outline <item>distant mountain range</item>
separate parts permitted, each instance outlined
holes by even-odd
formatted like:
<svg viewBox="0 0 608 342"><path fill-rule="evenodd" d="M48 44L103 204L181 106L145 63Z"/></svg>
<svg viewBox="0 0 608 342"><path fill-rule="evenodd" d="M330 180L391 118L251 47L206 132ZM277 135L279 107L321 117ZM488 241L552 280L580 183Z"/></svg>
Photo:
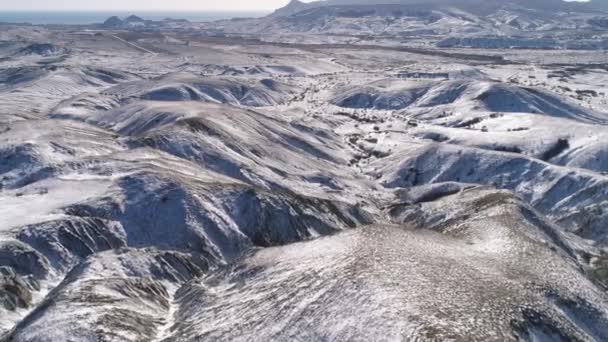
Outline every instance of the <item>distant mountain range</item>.
<svg viewBox="0 0 608 342"><path fill-rule="evenodd" d="M486 14L497 10L504 7L514 6L520 6L525 8L551 10L552 11L580 11L589 12L608 9L608 1L604 0L593 0L585 2L572 1L568 2L559 0L454 0L380 0L376 1L356 0L332 0L316 1L307 3L297 0L292 0L288 5L275 11L271 16L285 16L294 14L301 11L317 7L334 6L364 5L368 6L385 5L391 4L396 5L418 6L429 7L452 7L478 14Z"/></svg>
<svg viewBox="0 0 608 342"><path fill-rule="evenodd" d="M305 3L298 0L292 0L289 4L264 18L226 23L222 25L214 25L212 29L229 34L261 34L268 40L275 39L288 40L290 35L312 34L328 41L348 41L348 37L381 37L399 45L405 41L423 46L490 48L579 49L608 49L608 2L604 0L594 0L587 2L552 0L379 0L372 1L354 0L330 0Z"/></svg>
<svg viewBox="0 0 608 342"><path fill-rule="evenodd" d="M100 25L104 28L126 28L124 29L153 26L156 26L164 22L174 22L187 23L188 21L184 19L173 19L167 18L161 21L146 20L142 18L135 15L131 15L123 19L117 16L113 16L104 21L105 22Z"/></svg>
<svg viewBox="0 0 608 342"><path fill-rule="evenodd" d="M394 45L401 45L405 42L421 47L434 46L444 48L460 47L509 49L514 48L599 50L608 48L608 0L594 0L587 2L552 0L377 0L370 1L356 0L328 0L305 3L298 0L293 0L288 4L263 18L245 18L237 20L227 20L191 26L188 21L167 19L159 21L152 21L133 16L125 18L111 17L101 25L106 29L151 30L176 28L200 30L219 35L259 35L266 41L301 42L297 35L313 36L325 42L352 43L358 39L367 39L377 36Z"/></svg>

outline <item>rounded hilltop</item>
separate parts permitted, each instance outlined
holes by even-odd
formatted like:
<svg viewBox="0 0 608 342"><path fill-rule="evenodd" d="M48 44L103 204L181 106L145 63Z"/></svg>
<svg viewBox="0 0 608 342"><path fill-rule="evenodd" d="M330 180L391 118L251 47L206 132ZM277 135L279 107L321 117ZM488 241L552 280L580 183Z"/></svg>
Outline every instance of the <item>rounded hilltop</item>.
<svg viewBox="0 0 608 342"><path fill-rule="evenodd" d="M132 26L145 25L146 21L142 18L135 15L131 15L124 19L124 20L117 16L112 16L105 20L101 27L108 28L117 28L128 27Z"/></svg>

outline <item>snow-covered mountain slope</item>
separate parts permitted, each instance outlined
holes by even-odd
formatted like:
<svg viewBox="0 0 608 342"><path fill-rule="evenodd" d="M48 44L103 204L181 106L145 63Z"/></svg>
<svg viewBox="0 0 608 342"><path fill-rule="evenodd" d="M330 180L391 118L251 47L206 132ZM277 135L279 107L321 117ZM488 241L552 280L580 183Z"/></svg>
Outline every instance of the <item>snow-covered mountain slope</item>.
<svg viewBox="0 0 608 342"><path fill-rule="evenodd" d="M603 54L592 51L457 51L394 45L394 33L411 24L412 33L426 26L437 32L453 26L452 33L505 28L492 22L507 12L473 13L436 4L375 6L373 14L359 12L367 7L334 2L328 7L292 3L293 13L260 19L248 19L191 26L189 30L146 29L146 25L121 31L96 27L12 27L0 36L0 99L0 341L95 341L294 340L327 341L367 340L444 341L604 341L608 336L608 214L607 71ZM543 30L529 7L529 17L513 21L509 32ZM251 26L249 38L225 35L230 25L234 30ZM386 28L389 36L352 37L351 32L381 32ZM255 33L285 25L265 41ZM312 19L311 33L298 32L308 24L303 18ZM382 23L395 10L404 10L391 22ZM344 31L345 23L359 25Z"/></svg>
<svg viewBox="0 0 608 342"><path fill-rule="evenodd" d="M46 137L39 138L25 155L29 157L7 158L14 161L14 167L29 173L11 176L12 168L2 174L10 182L0 196L4 220L0 230L2 235L3 266L15 272L5 284L8 295L19 299L35 297L38 289L60 286L59 280L73 275L73 268L89 256L107 250L126 247L153 248L170 251L197 251L208 264L220 264L229 262L253 246L273 246L308 239L373 221L373 216L358 205L325 198L318 198L295 193L290 189L269 191L161 152L155 149L142 148L113 152L103 141L92 134L97 129L89 127L87 140L92 141L94 146L79 146L84 151L66 151L72 158L61 159L65 151L46 151L47 147L59 145ZM11 282L32 281L37 286L16 292ZM48 156L32 166L31 160L37 152ZM22 311L30 307L35 301L31 299L20 305ZM220 163L223 172L229 175L233 171ZM7 304L2 312L16 310ZM66 139L63 133L52 140ZM88 155L87 148L95 152Z"/></svg>
<svg viewBox="0 0 608 342"><path fill-rule="evenodd" d="M602 0L592 0L584 2L553 0L509 0L505 1L497 0L430 0L426 1L416 0L374 0L370 1L364 0L323 0L306 3L310 7L320 6L377 5L388 4L406 6L416 6L429 5L446 8L459 8L473 13L482 14L508 7L516 7L537 10L542 10L546 12L580 12L587 13L606 9L606 3Z"/></svg>
<svg viewBox="0 0 608 342"><path fill-rule="evenodd" d="M176 320L166 341L190 339L246 340L260 338L274 340L304 339L311 340L372 340L384 338L402 340L444 340L456 336L470 341L534 339L545 335L567 339L603 338L606 332L592 327L589 331L575 327L575 322L584 320L594 326L605 318L606 297L583 278L577 269L564 259L559 242L543 231L530 229L530 225L538 225L533 213L527 213L510 194L491 191L470 191L438 202L433 216L451 215L455 205L465 205L467 214L473 208L478 208L475 216L461 215L442 220L430 219L441 226L441 231L390 226L372 226L315 241L259 251L234 266L188 284L177 292ZM568 285L573 282L587 288L586 297L571 296L571 291L582 293ZM422 207L414 217L419 220L428 209ZM526 275L533 274L539 278L533 280ZM558 268L559 272L546 271ZM456 311L453 303L459 303Z"/></svg>
<svg viewBox="0 0 608 342"><path fill-rule="evenodd" d="M391 216L410 223L406 226L385 225L368 227L309 242L259 250L231 266L222 267L204 277L210 266L198 256L152 250L126 250L102 253L76 268L37 311L21 323L11 338L21 341L72 338L88 340L97 336L110 336L122 340L142 338L167 341L204 339L231 340L269 339L275 340L301 339L362 340L390 337L407 340L417 338L432 340L457 336L471 340L532 340L536 338L596 340L605 338L607 298L577 268L568 242L510 193L487 189L469 189L434 202L414 206L398 205L391 208Z"/></svg>
<svg viewBox="0 0 608 342"><path fill-rule="evenodd" d="M471 146L489 150L519 153L556 164L581 168L603 173L608 172L608 166L604 157L606 146L605 141L606 127L594 125L575 123L567 120L550 118L544 116L519 113L487 116L481 121L469 127L456 129L437 126L428 126L412 129L413 135L419 138L444 142L452 144ZM570 126L569 130L563 130L563 126Z"/></svg>
<svg viewBox="0 0 608 342"><path fill-rule="evenodd" d="M587 2L567 2L559 0L511 0L507 1L487 0L428 0L426 1L416 0L329 0L313 1L304 3L298 0L292 0L288 5L275 11L271 16L288 16L312 8L336 6L385 5L419 7L425 6L461 8L461 9L477 13L484 13L502 8L506 6L521 6L530 9L540 9L553 12L568 11L577 11L588 12L605 9L605 3L600 0L594 0Z"/></svg>
<svg viewBox="0 0 608 342"><path fill-rule="evenodd" d="M592 173L554 166L532 158L528 158L515 153L492 151L467 148L446 144L412 142L404 151L370 165L377 169L374 173L386 187L402 188L415 185L449 181L490 185L515 191L536 208L558 222L567 221L567 227L582 236L604 244L604 216L606 177Z"/></svg>
<svg viewBox="0 0 608 342"><path fill-rule="evenodd" d="M605 114L592 111L575 104L554 94L538 89L511 85L483 79L473 78L473 79L438 81L425 81L411 80L401 81L392 79L376 81L363 87L359 86L336 90L336 96L330 101L339 107L360 109L364 108L382 110L406 110L417 118L425 120L441 119L444 125L465 127L471 118L470 112L477 111L512 113L533 113L556 117L563 117L582 122L593 123L606 123L608 118Z"/></svg>
<svg viewBox="0 0 608 342"><path fill-rule="evenodd" d="M253 79L245 81L237 79L219 79L200 78L190 74L168 74L156 79L122 83L105 91L103 93L118 98L124 101L134 98L157 101L183 101L188 100L250 106L254 107L271 106L284 103L290 100L298 94L297 88L270 78Z"/></svg>
<svg viewBox="0 0 608 342"><path fill-rule="evenodd" d="M385 1L317 1L306 3L294 0L285 7L264 18L234 21L226 21L203 27L219 32L231 34L258 35L265 40L292 41L290 36L317 35L317 39L328 42L335 40L351 43L364 44L372 37L384 39L383 43L398 46L405 44L418 46L492 48L585 49L596 50L605 49L608 41L603 24L608 16L605 4L596 1L586 2L567 2L560 0L541 0L535 1L513 0L506 1L452 0L421 1L417 0Z"/></svg>
<svg viewBox="0 0 608 342"><path fill-rule="evenodd" d="M295 123L290 123L276 115L271 116L263 113L223 106L203 104L194 102L167 103L163 102L143 102L129 105L93 116L89 121L128 136L124 142L133 147L151 147L194 162L204 167L256 186L271 190L297 188L299 192L314 194L320 189L324 192L335 192L335 197L345 192L354 194L370 186L354 175L344 174L341 165L347 163L349 157L344 154L345 146L340 137L322 127L309 127Z"/></svg>
<svg viewBox="0 0 608 342"><path fill-rule="evenodd" d="M94 92L134 78L133 75L100 68L92 68L76 66L38 65L34 66L22 66L0 70L0 108L1 121L16 120L20 118L36 116L49 110L67 98L89 91Z"/></svg>
<svg viewBox="0 0 608 342"><path fill-rule="evenodd" d="M284 16L272 16L262 19L233 23L225 23L224 29L228 32L240 32L261 33L265 32L286 33L331 34L382 35L397 35L404 36L416 34L427 35L433 32L447 33L451 30L458 30L463 32L478 31L488 24L472 15L455 10L442 10L430 5L407 6L397 5L361 5L357 6L315 6Z"/></svg>

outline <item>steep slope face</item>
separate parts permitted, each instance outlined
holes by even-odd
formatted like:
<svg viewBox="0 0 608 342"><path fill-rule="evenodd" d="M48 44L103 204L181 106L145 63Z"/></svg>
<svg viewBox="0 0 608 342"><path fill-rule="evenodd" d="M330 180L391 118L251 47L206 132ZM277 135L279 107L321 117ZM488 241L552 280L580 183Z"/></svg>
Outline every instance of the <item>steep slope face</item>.
<svg viewBox="0 0 608 342"><path fill-rule="evenodd" d="M78 121L87 119L97 113L111 110L119 107L120 103L119 99L113 97L95 93L90 93L84 92L61 102L47 112L47 117L54 119L70 119Z"/></svg>
<svg viewBox="0 0 608 342"><path fill-rule="evenodd" d="M463 187L431 201L421 199L405 203L399 200L390 206L389 213L396 223L407 222L416 226L372 226L305 243L259 250L236 264L203 276L211 264L195 255L143 249L101 253L75 268L37 310L21 322L11 338L18 341L70 338L89 340L110 336L119 340L158 339L168 341L188 339L247 340L254 338L281 340L297 338L312 339L359 340L391 338L428 340L462 338L473 341L497 340L601 340L606 338L606 296L587 280L575 265L569 242L511 194L490 189Z"/></svg>
<svg viewBox="0 0 608 342"><path fill-rule="evenodd" d="M148 248L199 253L206 263L220 264L229 262L253 246L270 246L299 241L353 227L371 221L371 216L353 205L290 193L269 193L198 168L156 153L141 151L139 156L135 153L119 156L108 164L96 162L92 169L78 171L89 175L73 176L71 181L66 180L54 186L45 181L34 182L31 186L20 188L21 198L29 202L28 225L20 225L8 215L4 215L14 227L2 233L0 263L15 275L2 282L18 300L15 308L7 303L2 312L18 317L37 303L39 289L55 286L65 273L88 257L104 251L125 247ZM12 284L16 281L34 284L16 294ZM16 195L14 191L2 193L2 202L6 203ZM5 210L10 210L25 204L12 202ZM46 206L38 206L34 199L40 197ZM108 172L116 172L122 176L104 176ZM71 188L76 188L77 193L67 192ZM37 189L46 189L42 196Z"/></svg>
<svg viewBox="0 0 608 342"><path fill-rule="evenodd" d="M132 319L129 327L146 336L138 311L145 306L155 312L164 308L153 306L171 296L176 285L200 274L201 270L172 281L172 285L159 285L158 281L118 279L110 283L108 273L90 281L73 268L105 251L127 248L144 249L151 248L173 253L199 254L197 264L217 265L231 262L252 248L287 244L334 233L372 222L375 217L343 190L335 190L336 195L327 195L325 188L333 185L331 172L338 172L336 142L297 137L301 133L284 121L238 108L190 102L173 104L138 104L146 111L138 116L111 111L91 118L91 122L115 129L115 134L86 124L52 120L15 121L3 135L3 158L1 171L2 187L0 193L1 212L5 220L0 224L0 264L2 268L2 300L3 330L7 329L35 307L42 311L48 305L40 302L42 296L52 296L65 287L70 302L94 303L96 292L108 290L109 302L126 300L120 307L109 306L108 312L124 310L125 319ZM110 320L101 308L87 311L99 321ZM300 158L303 167L289 168L294 158ZM159 111L170 118L165 121L154 120ZM277 157L264 164L265 154ZM161 262L143 251L144 258ZM83 320L90 314L74 312ZM131 288L133 292L121 293L123 287ZM308 186L296 191L299 183ZM164 149L177 157L158 151Z"/></svg>
<svg viewBox="0 0 608 342"><path fill-rule="evenodd" d="M14 340L37 341L46 339L59 340L67 340L76 338L83 341L88 340L110 339L124 341L153 340L171 315L171 292L181 283L202 275L210 266L199 256L175 252L152 250L124 250L101 253L74 268L47 300L39 306L34 313L20 323L18 333L10 337Z"/></svg>
<svg viewBox="0 0 608 342"><path fill-rule="evenodd" d="M500 152L474 149L445 144L412 142L406 150L372 164L370 168L377 169L374 173L387 187L406 187L421 184L437 183L450 181L491 185L515 191L536 208L556 221L564 224L569 230L603 245L606 243L604 205L605 207L606 177L590 172L574 172L570 169L558 167L513 153Z"/></svg>
<svg viewBox="0 0 608 342"><path fill-rule="evenodd" d="M517 113L493 114L474 115L465 120L457 121L466 123L470 120L467 125L456 124L458 128L437 126L433 125L411 128L412 135L419 138L440 141L445 143L479 148L487 150L518 153L540 160L559 165L585 169L605 174L608 170L607 160L604 156L607 148L605 136L608 132L607 126L576 122L568 119L549 117L545 115ZM454 125L449 120L438 124Z"/></svg>
<svg viewBox="0 0 608 342"><path fill-rule="evenodd" d="M232 267L188 284L178 291L176 321L164 341L187 339L239 340L259 339L285 340L296 339L362 340L394 339L427 341L450 339L463 339L471 341L500 340L582 340L606 337L606 331L599 328L605 320L606 297L584 278L572 264L561 256L564 252L546 232L537 229L533 217L523 213L523 205L510 195L491 190L466 192L436 203L435 213L422 205L414 217L440 224L434 217L443 215L452 217L442 221L441 232L393 226L372 226L326 238L287 247L261 250ZM479 210L473 215L453 215L452 210L457 202ZM589 322L590 330L575 326L581 321Z"/></svg>
<svg viewBox="0 0 608 342"><path fill-rule="evenodd" d="M117 141L117 135L80 123L49 120L28 120L11 123L0 138L1 145L0 150L0 173L2 177L0 181L0 189L16 189L34 182L69 172L79 167L81 162L88 158L94 158L124 150L124 146ZM7 224L11 221L7 220Z"/></svg>
<svg viewBox="0 0 608 342"><path fill-rule="evenodd" d="M450 113L447 125L458 126L463 126L470 117L459 117L458 113L469 111L480 111L510 113L532 113L567 118L589 123L606 123L606 116L602 113L598 113L570 102L560 97L543 90L510 85L499 82L475 79L466 79L462 80L430 81L412 81L380 80L362 87L358 86L337 90L335 96L330 101L335 105L346 108L386 110L405 110L423 120L443 119L445 125L446 113Z"/></svg>
<svg viewBox="0 0 608 342"><path fill-rule="evenodd" d="M340 136L323 127L310 127L286 121L279 116L230 107L192 102L169 103L153 102L136 103L94 116L89 121L108 128L130 137L126 141L131 147L151 147L194 162L200 166L264 189L291 192L295 187L299 193L315 196L330 194L330 198L335 198L348 202L357 201L368 202L363 194L374 188L373 184L343 168L350 156L344 154L345 147Z"/></svg>

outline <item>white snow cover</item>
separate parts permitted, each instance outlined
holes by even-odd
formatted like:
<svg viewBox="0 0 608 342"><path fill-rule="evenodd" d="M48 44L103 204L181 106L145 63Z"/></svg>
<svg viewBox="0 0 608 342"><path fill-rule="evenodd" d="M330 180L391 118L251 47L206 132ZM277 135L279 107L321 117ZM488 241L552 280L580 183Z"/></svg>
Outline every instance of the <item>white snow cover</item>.
<svg viewBox="0 0 608 342"><path fill-rule="evenodd" d="M203 23L179 21L109 20L105 25L65 26L0 25L0 341L497 341L608 341L608 92L605 54L595 49L605 40L603 15L594 4L549 4L553 0L489 2L482 6L475 0L382 4L333 0L309 4L296 2L268 17Z"/></svg>

